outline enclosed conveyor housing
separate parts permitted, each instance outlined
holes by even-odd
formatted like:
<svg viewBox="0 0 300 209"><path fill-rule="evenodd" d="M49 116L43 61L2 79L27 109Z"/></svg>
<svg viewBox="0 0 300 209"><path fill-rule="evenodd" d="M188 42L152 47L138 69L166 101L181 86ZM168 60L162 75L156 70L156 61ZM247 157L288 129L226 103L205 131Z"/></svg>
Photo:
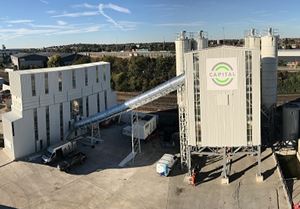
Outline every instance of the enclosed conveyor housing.
<svg viewBox="0 0 300 209"><path fill-rule="evenodd" d="M137 108L155 100L172 92L176 90L184 84L185 78L185 76L186 75L182 74L169 80L159 85L154 88L143 93L123 103L112 107L104 111L83 119L74 123L74 129L82 128L83 127L97 122L101 122L106 120L112 117L114 117L124 112Z"/></svg>

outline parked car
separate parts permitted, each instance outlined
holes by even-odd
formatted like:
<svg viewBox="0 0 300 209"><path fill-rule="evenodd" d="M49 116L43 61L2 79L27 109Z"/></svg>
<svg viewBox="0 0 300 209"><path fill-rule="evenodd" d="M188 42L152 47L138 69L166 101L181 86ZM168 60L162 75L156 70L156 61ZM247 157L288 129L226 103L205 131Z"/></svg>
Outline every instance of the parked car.
<svg viewBox="0 0 300 209"><path fill-rule="evenodd" d="M58 163L57 168L61 171L67 171L72 167L75 165L81 164L85 161L86 157L86 155L84 153L80 152L75 152L77 153L72 153L69 155L62 161Z"/></svg>

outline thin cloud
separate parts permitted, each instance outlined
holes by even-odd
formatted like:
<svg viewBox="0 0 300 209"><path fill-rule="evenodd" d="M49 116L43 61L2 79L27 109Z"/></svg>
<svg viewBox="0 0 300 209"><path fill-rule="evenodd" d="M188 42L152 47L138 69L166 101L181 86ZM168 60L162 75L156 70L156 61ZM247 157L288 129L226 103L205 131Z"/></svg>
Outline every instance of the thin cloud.
<svg viewBox="0 0 300 209"><path fill-rule="evenodd" d="M62 26L58 25L39 25L29 24L30 28L0 28L0 39L6 40L13 39L20 37L27 36L39 35L40 36L44 35L49 36L54 35L75 34L98 32L102 27L101 25L80 24L76 25L66 25Z"/></svg>
<svg viewBox="0 0 300 209"><path fill-rule="evenodd" d="M73 5L70 7L77 8L82 8L93 9L97 8L97 5L93 5L86 3L82 3L84 4L79 4Z"/></svg>
<svg viewBox="0 0 300 209"><path fill-rule="evenodd" d="M177 22L175 23L163 23L155 24L156 26L171 27L176 27L181 26L179 27L185 26L183 27L199 26L203 26L204 24L204 22L192 22L188 23L182 22Z"/></svg>
<svg viewBox="0 0 300 209"><path fill-rule="evenodd" d="M51 16L55 18L64 17L77 17L90 16L94 16L100 14L96 11L90 12L84 11L86 12L69 13L66 13L58 15Z"/></svg>
<svg viewBox="0 0 300 209"><path fill-rule="evenodd" d="M65 26L59 25L47 25L33 24L29 24L29 26L31 26L33 28L41 28L56 29L64 29L68 26L63 25Z"/></svg>
<svg viewBox="0 0 300 209"><path fill-rule="evenodd" d="M120 30L124 30L124 28L121 24L116 21L111 17L104 12L104 9L110 9L123 13L127 13L127 14L131 13L129 9L112 4L99 4L99 6L98 6L100 14L105 17L107 21L111 23L116 27L122 29Z"/></svg>
<svg viewBox="0 0 300 209"><path fill-rule="evenodd" d="M59 31L52 33L46 35L59 35L72 34L76 34L87 33L96 32L100 31L101 27L102 26L92 26L83 28L72 29Z"/></svg>
<svg viewBox="0 0 300 209"><path fill-rule="evenodd" d="M145 5L145 7L154 9L159 10L171 11L174 10L182 9L186 6L179 4L173 4L171 5L167 4L163 4L159 3L161 4L153 4Z"/></svg>
<svg viewBox="0 0 300 209"><path fill-rule="evenodd" d="M129 14L132 12L128 9L114 4L108 3L110 4L103 4L103 9L106 8L110 9L123 13Z"/></svg>
<svg viewBox="0 0 300 209"><path fill-rule="evenodd" d="M45 4L49 4L49 2L45 0L40 0L41 3Z"/></svg>
<svg viewBox="0 0 300 209"><path fill-rule="evenodd" d="M112 23L113 25L121 29L123 29L123 27L119 24L112 18L105 13L103 9L106 7L102 4L99 4L99 10L100 14L106 18L108 22Z"/></svg>
<svg viewBox="0 0 300 209"><path fill-rule="evenodd" d="M141 24L141 22L127 21L119 21L119 24L122 26L123 30L127 31L131 31L136 29L139 24Z"/></svg>
<svg viewBox="0 0 300 209"><path fill-rule="evenodd" d="M67 25L67 22L59 20L57 22L58 25L62 26Z"/></svg>
<svg viewBox="0 0 300 209"><path fill-rule="evenodd" d="M49 10L45 12L48 14L55 14L57 12L54 10Z"/></svg>
<svg viewBox="0 0 300 209"><path fill-rule="evenodd" d="M30 23L34 22L32 21L34 20L24 19L21 19L17 20L9 20L5 21L6 23L13 24L29 23Z"/></svg>

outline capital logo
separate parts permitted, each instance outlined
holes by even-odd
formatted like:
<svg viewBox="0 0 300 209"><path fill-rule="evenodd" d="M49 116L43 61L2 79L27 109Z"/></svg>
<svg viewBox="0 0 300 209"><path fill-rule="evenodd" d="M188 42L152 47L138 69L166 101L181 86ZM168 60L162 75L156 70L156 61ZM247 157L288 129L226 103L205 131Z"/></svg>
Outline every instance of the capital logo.
<svg viewBox="0 0 300 209"><path fill-rule="evenodd" d="M230 84L233 80L235 76L235 74L232 67L228 64L223 62L215 65L214 66L209 74L209 76L216 85L221 86L226 86Z"/></svg>

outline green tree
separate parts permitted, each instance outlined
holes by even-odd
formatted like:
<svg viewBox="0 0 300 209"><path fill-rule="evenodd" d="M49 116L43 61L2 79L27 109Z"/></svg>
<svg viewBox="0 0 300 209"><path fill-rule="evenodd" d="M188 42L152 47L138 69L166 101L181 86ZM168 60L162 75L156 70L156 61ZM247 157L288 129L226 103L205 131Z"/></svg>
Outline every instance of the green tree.
<svg viewBox="0 0 300 209"><path fill-rule="evenodd" d="M62 65L62 60L60 55L56 54L52 56L51 56L48 61L47 64L48 67L57 67Z"/></svg>
<svg viewBox="0 0 300 209"><path fill-rule="evenodd" d="M75 60L72 64L76 65L77 64L81 64L90 63L91 61L91 60L90 56L80 56L79 58Z"/></svg>

